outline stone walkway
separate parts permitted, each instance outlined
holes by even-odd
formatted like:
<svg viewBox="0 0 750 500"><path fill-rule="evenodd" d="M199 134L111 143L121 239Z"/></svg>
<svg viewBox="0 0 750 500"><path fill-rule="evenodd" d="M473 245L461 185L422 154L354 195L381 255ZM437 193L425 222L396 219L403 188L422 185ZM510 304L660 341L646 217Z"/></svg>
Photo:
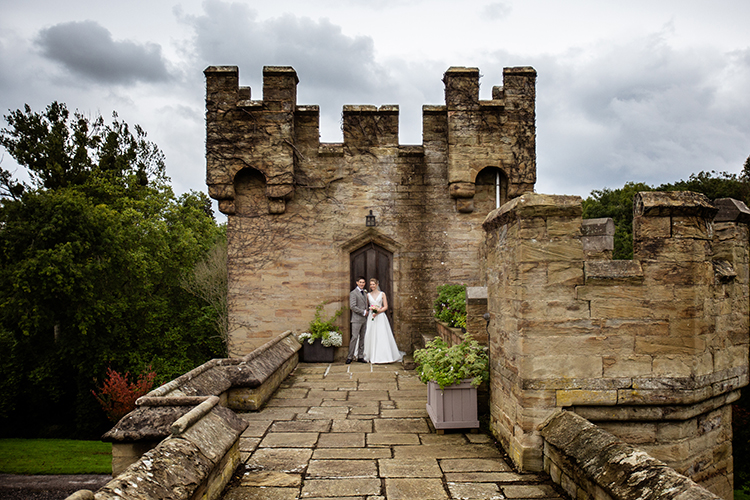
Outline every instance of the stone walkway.
<svg viewBox="0 0 750 500"><path fill-rule="evenodd" d="M334 498L351 500L508 499L563 499L546 475L515 473L503 458L502 452L490 436L480 433L450 431L438 436L425 410L427 390L413 371L404 371L400 364L372 365L356 363L349 364L300 364L261 411L241 414L250 424L241 439L240 448L245 469L225 493L224 500L257 499L285 500Z"/></svg>

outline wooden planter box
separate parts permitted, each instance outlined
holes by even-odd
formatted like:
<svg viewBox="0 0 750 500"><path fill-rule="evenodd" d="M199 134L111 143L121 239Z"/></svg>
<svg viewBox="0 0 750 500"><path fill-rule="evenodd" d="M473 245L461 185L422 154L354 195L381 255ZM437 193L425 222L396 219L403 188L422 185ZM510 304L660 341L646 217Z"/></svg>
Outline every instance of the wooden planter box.
<svg viewBox="0 0 750 500"><path fill-rule="evenodd" d="M315 339L313 343L311 344L306 341L302 341L301 358L302 362L312 363L321 362L331 363L334 361L335 353L335 347L322 346L321 339Z"/></svg>
<svg viewBox="0 0 750 500"><path fill-rule="evenodd" d="M438 384L432 381L428 382L428 400L426 408L435 428L439 431L446 429L468 429L479 428L477 405L477 389L471 385L470 380L466 379L460 384L449 386L442 390Z"/></svg>

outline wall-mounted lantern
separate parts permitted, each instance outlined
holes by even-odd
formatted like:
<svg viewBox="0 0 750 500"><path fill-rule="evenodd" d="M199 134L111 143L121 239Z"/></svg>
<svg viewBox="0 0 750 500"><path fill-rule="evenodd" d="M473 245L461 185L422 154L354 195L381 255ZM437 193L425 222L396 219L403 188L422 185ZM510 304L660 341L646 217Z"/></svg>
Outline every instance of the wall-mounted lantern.
<svg viewBox="0 0 750 500"><path fill-rule="evenodd" d="M372 210L370 210L368 215L366 215L366 227L375 227L376 225L376 218L373 214Z"/></svg>

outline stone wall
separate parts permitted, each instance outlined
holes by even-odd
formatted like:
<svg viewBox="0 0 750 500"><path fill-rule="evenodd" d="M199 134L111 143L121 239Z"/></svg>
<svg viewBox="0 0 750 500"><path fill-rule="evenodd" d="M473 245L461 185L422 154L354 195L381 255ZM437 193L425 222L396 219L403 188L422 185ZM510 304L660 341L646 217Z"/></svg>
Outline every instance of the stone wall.
<svg viewBox="0 0 750 500"><path fill-rule="evenodd" d="M206 74L206 149L208 194L218 200L220 210L228 216L231 354L238 357L264 342L280 327L305 331L317 305L325 301L327 315L341 308L348 309L348 293L351 288L350 254L372 243L392 253L392 288L389 298L395 336L400 349L407 352L421 343L421 335L432 330L432 306L438 284L463 283L472 286L485 285L477 260L483 235L481 225L486 215L495 208L495 182L500 178L500 203L533 189L536 178L535 155L535 70L525 67L504 69L504 87L493 87L492 100L479 100L479 71L475 68L451 68L444 74L446 104L423 107L423 144L410 146L398 144L398 106L345 106L343 112L343 143L329 144L319 142L319 107L296 104L297 75L291 67L264 67L263 100L252 100L250 88L240 87L237 67L208 67ZM347 310L339 322L348 340L349 314ZM365 217L371 210L376 219L375 227L365 227Z"/></svg>
<svg viewBox="0 0 750 500"><path fill-rule="evenodd" d="M639 193L635 202L633 261L607 261L605 252L585 252L580 197L525 194L490 214L484 224L487 233L484 251L488 278L491 358L491 428L515 462L523 470L542 470L543 464L539 424L558 408L569 408L624 440L637 445L720 496L732 498L731 403L739 397L739 389L748 383L748 228L740 216L732 220L713 220L717 210L704 196L691 193Z"/></svg>
<svg viewBox="0 0 750 500"><path fill-rule="evenodd" d="M572 412L563 411L555 414L543 424L540 431L544 441L544 469L555 483L559 484L572 499L623 500L631 499L688 500L718 500L717 496L652 457L646 452L624 442Z"/></svg>

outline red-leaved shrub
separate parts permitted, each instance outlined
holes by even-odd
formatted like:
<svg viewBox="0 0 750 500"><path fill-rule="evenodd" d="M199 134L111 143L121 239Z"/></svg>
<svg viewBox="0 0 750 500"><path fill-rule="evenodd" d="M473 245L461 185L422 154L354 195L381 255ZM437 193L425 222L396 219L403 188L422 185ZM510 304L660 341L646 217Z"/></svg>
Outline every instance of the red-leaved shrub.
<svg viewBox="0 0 750 500"><path fill-rule="evenodd" d="M138 378L136 382L129 382L129 371L122 375L109 367L107 370L107 377L104 382L98 393L92 390L93 394L102 407L110 421L117 422L124 416L135 409L135 401L150 391L153 385L156 374L149 366Z"/></svg>

